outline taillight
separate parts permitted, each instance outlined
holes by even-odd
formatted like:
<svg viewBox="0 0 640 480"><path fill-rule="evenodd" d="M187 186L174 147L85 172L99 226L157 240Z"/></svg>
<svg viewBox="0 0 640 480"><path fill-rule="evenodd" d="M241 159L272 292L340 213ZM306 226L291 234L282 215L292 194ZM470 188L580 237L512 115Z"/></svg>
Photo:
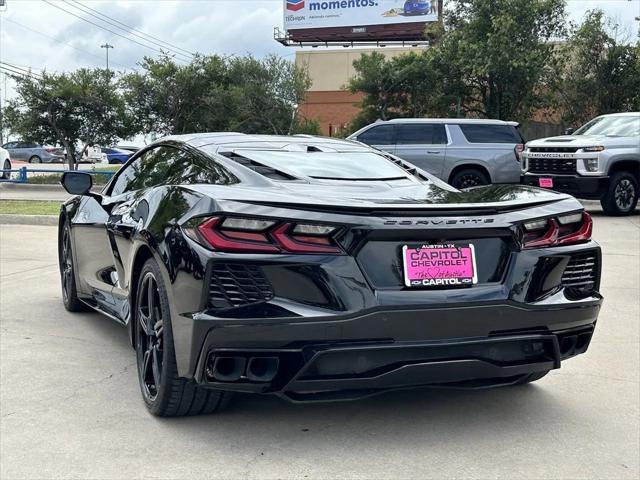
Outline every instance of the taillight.
<svg viewBox="0 0 640 480"><path fill-rule="evenodd" d="M184 225L183 229L190 238L217 251L243 253L291 253L314 254L338 254L343 252L332 239L339 228L329 225L301 223L285 221L281 222L256 218L224 217L217 216L205 218L196 218Z"/></svg>
<svg viewBox="0 0 640 480"><path fill-rule="evenodd" d="M591 239L593 224L592 217L586 212L581 212L547 219L530 221L524 224L523 248L527 249L572 244L583 242Z"/></svg>
<svg viewBox="0 0 640 480"><path fill-rule="evenodd" d="M521 158L521 155L524 150L524 144L516 144L514 151L515 155L517 161L520 162Z"/></svg>
<svg viewBox="0 0 640 480"><path fill-rule="evenodd" d="M336 246L331 244L331 240L327 236L313 235L297 235L295 232L296 228L290 223L285 223L273 230L272 235L279 245L287 252L300 253L340 253L340 249Z"/></svg>
<svg viewBox="0 0 640 480"><path fill-rule="evenodd" d="M223 219L220 217L214 217L206 220L197 226L197 231L206 242L216 250L231 252L244 252L248 251L260 253L277 253L280 251L278 247L271 244L266 234L261 232L257 232L226 229L222 227Z"/></svg>

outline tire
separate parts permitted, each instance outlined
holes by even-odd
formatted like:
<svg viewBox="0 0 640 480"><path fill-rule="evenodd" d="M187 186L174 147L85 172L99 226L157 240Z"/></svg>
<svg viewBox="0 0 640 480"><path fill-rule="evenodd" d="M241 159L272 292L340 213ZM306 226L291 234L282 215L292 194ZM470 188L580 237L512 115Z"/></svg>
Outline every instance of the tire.
<svg viewBox="0 0 640 480"><path fill-rule="evenodd" d="M601 199L601 205L606 215L615 216L624 216L632 214L637 206L639 190L637 177L631 173L624 171L620 171L611 175L607 191Z"/></svg>
<svg viewBox="0 0 640 480"><path fill-rule="evenodd" d="M549 372L548 370L544 371L532 373L524 377L514 384L515 385L522 385L534 382L546 376Z"/></svg>
<svg viewBox="0 0 640 480"><path fill-rule="evenodd" d="M462 189L467 188L484 185L488 185L490 181L486 174L478 169L469 168L467 169L463 169L459 171L454 175L452 177L449 183L454 187L458 189Z"/></svg>
<svg viewBox="0 0 640 480"><path fill-rule="evenodd" d="M178 377L174 348L173 336L167 292L158 264L154 259L150 259L143 265L137 284L134 318L136 359L139 382L143 399L148 410L155 416L164 417L209 414L223 410L228 404L231 398L231 393L197 386L193 381Z"/></svg>
<svg viewBox="0 0 640 480"><path fill-rule="evenodd" d="M71 240L71 233L69 224L65 221L62 231L59 236L59 245L58 249L59 257L59 266L61 278L61 283L63 302L66 309L71 312L82 312L90 310L89 307L80 300L77 295L75 273L75 266L73 260Z"/></svg>
<svg viewBox="0 0 640 480"><path fill-rule="evenodd" d="M39 156L35 155L29 158L29 163L35 164L33 163L37 163L36 164L42 163L42 159Z"/></svg>
<svg viewBox="0 0 640 480"><path fill-rule="evenodd" d="M1 178L6 180L10 178L11 174L8 170L11 170L12 167L9 159L5 159L3 163L3 171L1 176L0 177Z"/></svg>

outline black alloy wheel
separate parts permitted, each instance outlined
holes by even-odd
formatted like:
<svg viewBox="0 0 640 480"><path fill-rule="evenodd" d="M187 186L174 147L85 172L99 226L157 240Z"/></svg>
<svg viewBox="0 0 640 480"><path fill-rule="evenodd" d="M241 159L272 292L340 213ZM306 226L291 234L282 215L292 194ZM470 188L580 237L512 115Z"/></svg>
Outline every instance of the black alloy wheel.
<svg viewBox="0 0 640 480"><path fill-rule="evenodd" d="M459 190L473 187L485 185L489 184L489 181L485 174L478 170L474 169L464 169L455 174L451 180L451 185Z"/></svg>
<svg viewBox="0 0 640 480"><path fill-rule="evenodd" d="M148 401L152 402L156 400L160 389L163 363L163 321L158 288L158 283L153 272L147 272L142 279L138 292L137 311L138 326L137 335L137 359L141 385L143 394Z"/></svg>
<svg viewBox="0 0 640 480"><path fill-rule="evenodd" d="M81 312L86 311L90 308L84 304L77 296L75 271L73 258L71 238L71 232L69 224L65 222L59 237L59 264L63 301L64 306L68 311L75 312Z"/></svg>
<svg viewBox="0 0 640 480"><path fill-rule="evenodd" d="M635 209L638 202L638 182L636 176L628 172L615 172L610 178L609 185L607 191L600 201L605 214L616 216L630 215Z"/></svg>
<svg viewBox="0 0 640 480"><path fill-rule="evenodd" d="M231 393L204 387L197 384L191 379L179 377L174 349L171 317L167 289L161 268L154 259L150 258L145 262L138 277L134 311L133 325L136 338L135 343L138 377L145 405L152 414L158 416L174 416L208 414L223 410L229 404Z"/></svg>
<svg viewBox="0 0 640 480"><path fill-rule="evenodd" d="M63 231L61 261L60 265L61 271L61 281L62 285L63 301L68 301L70 290L71 292L73 277L73 267L71 255L71 249L69 229L65 227Z"/></svg>
<svg viewBox="0 0 640 480"><path fill-rule="evenodd" d="M616 186L614 194L615 201L617 206L620 211L628 211L631 207L635 198L636 194L634 185L632 184L630 180L625 178L620 181Z"/></svg>

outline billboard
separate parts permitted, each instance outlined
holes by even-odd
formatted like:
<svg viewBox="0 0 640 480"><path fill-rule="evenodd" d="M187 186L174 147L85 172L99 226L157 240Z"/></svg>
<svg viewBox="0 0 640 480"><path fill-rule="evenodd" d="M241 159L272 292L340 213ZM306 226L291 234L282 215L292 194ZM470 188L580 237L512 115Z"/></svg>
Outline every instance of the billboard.
<svg viewBox="0 0 640 480"><path fill-rule="evenodd" d="M333 41L363 39L371 41L392 39L396 37L420 39L424 37L425 23L438 21L442 0L284 0L284 27L287 37L294 41L314 40L319 41L329 40Z"/></svg>
<svg viewBox="0 0 640 480"><path fill-rule="evenodd" d="M438 21L438 0L285 0L284 30L314 28L339 27L377 25L389 25L403 23L430 22Z"/></svg>

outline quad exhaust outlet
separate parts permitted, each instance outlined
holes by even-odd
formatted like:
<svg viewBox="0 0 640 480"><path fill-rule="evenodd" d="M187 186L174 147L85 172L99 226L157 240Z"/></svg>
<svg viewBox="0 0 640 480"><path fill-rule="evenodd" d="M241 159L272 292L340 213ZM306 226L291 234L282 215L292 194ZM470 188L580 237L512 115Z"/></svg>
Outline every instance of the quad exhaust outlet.
<svg viewBox="0 0 640 480"><path fill-rule="evenodd" d="M277 375L280 363L280 359L275 356L259 356L253 357L231 356L211 356L209 362L209 366L206 373L211 380L222 382L237 382L243 380L247 380L251 382L264 383L272 381Z"/></svg>

